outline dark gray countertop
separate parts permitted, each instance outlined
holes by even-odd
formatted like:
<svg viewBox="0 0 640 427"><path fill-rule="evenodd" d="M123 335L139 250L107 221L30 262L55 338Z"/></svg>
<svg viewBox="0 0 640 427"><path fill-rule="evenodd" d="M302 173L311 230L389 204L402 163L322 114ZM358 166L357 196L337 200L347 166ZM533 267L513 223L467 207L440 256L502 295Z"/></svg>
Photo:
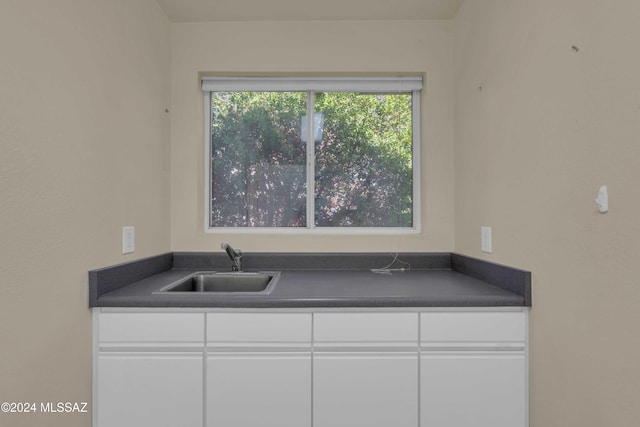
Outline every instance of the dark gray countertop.
<svg viewBox="0 0 640 427"><path fill-rule="evenodd" d="M367 307L468 307L531 306L530 273L520 270L454 254L401 254L398 259L411 264L411 270L389 274L372 273L369 268L385 267L392 258L385 254L266 254L245 255L245 271L272 270L282 271L280 277L271 294L255 295L236 295L155 293L164 287L196 271L215 270L228 270L228 260L216 254L188 253L173 253L89 272L90 307L213 307L246 308ZM407 267L403 263L393 268ZM285 268L284 262L290 263L289 268Z"/></svg>

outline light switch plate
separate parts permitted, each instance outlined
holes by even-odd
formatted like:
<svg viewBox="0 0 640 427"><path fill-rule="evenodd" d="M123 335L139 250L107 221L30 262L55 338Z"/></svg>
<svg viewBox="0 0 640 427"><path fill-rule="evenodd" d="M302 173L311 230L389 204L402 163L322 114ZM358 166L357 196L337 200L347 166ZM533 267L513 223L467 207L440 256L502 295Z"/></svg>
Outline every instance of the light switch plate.
<svg viewBox="0 0 640 427"><path fill-rule="evenodd" d="M122 230L122 253L124 254L133 253L135 250L135 230L133 226L125 226Z"/></svg>
<svg viewBox="0 0 640 427"><path fill-rule="evenodd" d="M482 252L488 253L492 253L492 231L491 227L483 227L485 226L481 227L481 248Z"/></svg>

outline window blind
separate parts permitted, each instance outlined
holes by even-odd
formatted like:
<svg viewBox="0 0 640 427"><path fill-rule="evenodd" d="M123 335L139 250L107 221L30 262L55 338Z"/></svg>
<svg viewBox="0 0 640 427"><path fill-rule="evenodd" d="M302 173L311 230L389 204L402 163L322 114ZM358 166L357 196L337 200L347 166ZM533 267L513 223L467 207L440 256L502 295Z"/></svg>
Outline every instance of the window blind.
<svg viewBox="0 0 640 427"><path fill-rule="evenodd" d="M202 90L206 92L228 92L239 91L258 92L283 91L348 92L387 93L408 93L422 89L422 76L370 77L217 77L202 77Z"/></svg>

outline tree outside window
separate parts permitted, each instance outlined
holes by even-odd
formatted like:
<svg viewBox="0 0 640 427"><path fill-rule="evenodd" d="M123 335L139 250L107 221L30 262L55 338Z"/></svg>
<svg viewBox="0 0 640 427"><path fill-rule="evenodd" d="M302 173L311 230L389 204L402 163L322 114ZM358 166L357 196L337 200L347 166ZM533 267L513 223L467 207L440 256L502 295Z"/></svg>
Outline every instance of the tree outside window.
<svg viewBox="0 0 640 427"><path fill-rule="evenodd" d="M413 143L413 93L301 92L236 92L212 92L210 99L210 227L239 228L314 228L413 227ZM306 132L309 106L313 106L314 132Z"/></svg>

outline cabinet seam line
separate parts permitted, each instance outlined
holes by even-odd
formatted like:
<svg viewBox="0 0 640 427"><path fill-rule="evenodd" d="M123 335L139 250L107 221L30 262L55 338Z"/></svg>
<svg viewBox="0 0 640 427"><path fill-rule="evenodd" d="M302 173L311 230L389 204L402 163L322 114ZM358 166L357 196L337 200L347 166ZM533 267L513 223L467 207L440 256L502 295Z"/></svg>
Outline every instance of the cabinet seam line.
<svg viewBox="0 0 640 427"><path fill-rule="evenodd" d="M202 413L202 417L203 427L207 427L207 398L208 368L207 370L208 361L207 332L208 314L206 311L204 314L204 323L203 327L204 331L203 363L203 382L202 386L203 392Z"/></svg>
<svg viewBox="0 0 640 427"><path fill-rule="evenodd" d="M315 348L315 326L314 328L315 313L311 312L311 358L310 362L311 378L311 388L310 397L311 401L310 404L311 414L310 427L314 427L314 370Z"/></svg>
<svg viewBox="0 0 640 427"><path fill-rule="evenodd" d="M418 312L418 330L417 343L418 357L417 364L418 362L417 371L418 376L417 381L417 386L418 404L417 408L418 422L418 427L420 427L421 423L421 400L422 402L421 393L421 385L422 381L421 374L422 356L421 341L422 313L422 312Z"/></svg>

